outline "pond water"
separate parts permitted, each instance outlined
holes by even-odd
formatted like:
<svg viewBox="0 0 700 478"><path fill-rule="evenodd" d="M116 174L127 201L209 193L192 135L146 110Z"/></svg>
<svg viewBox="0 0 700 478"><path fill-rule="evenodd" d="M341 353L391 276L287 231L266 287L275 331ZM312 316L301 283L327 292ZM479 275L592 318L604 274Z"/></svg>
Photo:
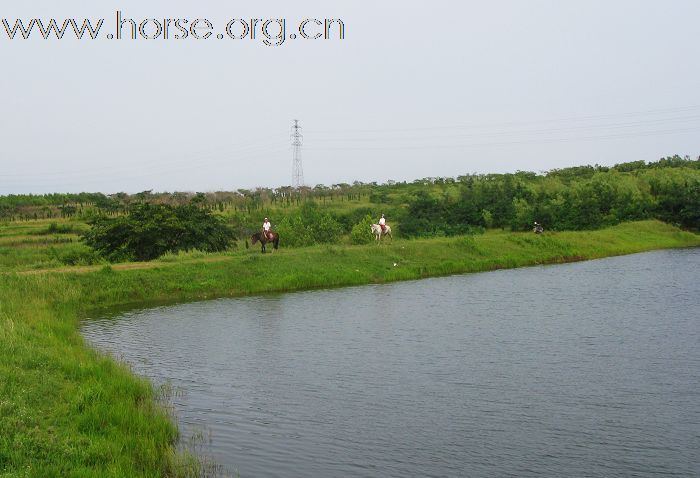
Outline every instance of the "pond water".
<svg viewBox="0 0 700 478"><path fill-rule="evenodd" d="M700 248L646 253L579 263L508 270L399 283L193 303L131 312L116 317L84 321L82 332L91 344L129 363L137 373L181 391L172 398L183 438L202 432L208 439L202 452L240 477L283 477L640 476L700 476Z"/></svg>

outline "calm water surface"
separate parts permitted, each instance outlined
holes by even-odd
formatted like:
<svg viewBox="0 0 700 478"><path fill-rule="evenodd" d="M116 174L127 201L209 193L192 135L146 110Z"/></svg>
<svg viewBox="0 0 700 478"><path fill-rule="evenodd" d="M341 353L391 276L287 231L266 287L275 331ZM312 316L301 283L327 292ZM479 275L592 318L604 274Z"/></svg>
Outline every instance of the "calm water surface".
<svg viewBox="0 0 700 478"><path fill-rule="evenodd" d="M128 313L116 318L85 321L82 331L91 344L128 362L136 372L182 391L173 399L184 438L200 432L211 438L203 452L241 477L335 477L594 476L599 477L700 476L700 249L655 252L559 266L537 267L391 284L186 304Z"/></svg>

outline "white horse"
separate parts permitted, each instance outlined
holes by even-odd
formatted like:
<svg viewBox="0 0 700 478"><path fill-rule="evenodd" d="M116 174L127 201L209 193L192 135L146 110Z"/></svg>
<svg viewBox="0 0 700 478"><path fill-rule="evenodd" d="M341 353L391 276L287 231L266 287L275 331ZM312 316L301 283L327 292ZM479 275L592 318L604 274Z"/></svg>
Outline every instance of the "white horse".
<svg viewBox="0 0 700 478"><path fill-rule="evenodd" d="M383 232L381 226L378 224L372 224L371 227L371 231L374 235L376 241L380 241L381 237L384 236L389 236L392 240L393 242L393 237L391 231L391 229L389 225L385 225L385 229Z"/></svg>

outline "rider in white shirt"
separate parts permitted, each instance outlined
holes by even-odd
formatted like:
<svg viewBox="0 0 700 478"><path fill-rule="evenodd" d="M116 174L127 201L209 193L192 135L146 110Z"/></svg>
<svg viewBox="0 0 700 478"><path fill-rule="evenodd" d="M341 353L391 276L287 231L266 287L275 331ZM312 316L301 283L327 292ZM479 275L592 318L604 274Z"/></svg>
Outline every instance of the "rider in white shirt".
<svg viewBox="0 0 700 478"><path fill-rule="evenodd" d="M266 217L265 217L263 225L263 232L267 239L268 238L269 239L270 238L271 224L269 221L270 220Z"/></svg>
<svg viewBox="0 0 700 478"><path fill-rule="evenodd" d="M382 232L386 232L385 231L386 226L385 225L386 223L385 218L383 213L380 218L378 224L379 224L382 230Z"/></svg>

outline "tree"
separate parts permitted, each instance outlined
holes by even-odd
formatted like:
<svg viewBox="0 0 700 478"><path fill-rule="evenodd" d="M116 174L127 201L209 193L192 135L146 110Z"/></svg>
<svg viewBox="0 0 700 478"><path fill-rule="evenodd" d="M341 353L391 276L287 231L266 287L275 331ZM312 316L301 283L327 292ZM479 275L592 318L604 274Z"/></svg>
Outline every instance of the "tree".
<svg viewBox="0 0 700 478"><path fill-rule="evenodd" d="M128 215L116 218L97 217L89 221L91 229L83 235L83 241L101 256L111 261L134 260L152 260L168 252L175 253L179 251L196 249L208 252L215 252L227 249L234 239L231 228L219 217L193 204L174 206L158 204L138 203L131 208Z"/></svg>

